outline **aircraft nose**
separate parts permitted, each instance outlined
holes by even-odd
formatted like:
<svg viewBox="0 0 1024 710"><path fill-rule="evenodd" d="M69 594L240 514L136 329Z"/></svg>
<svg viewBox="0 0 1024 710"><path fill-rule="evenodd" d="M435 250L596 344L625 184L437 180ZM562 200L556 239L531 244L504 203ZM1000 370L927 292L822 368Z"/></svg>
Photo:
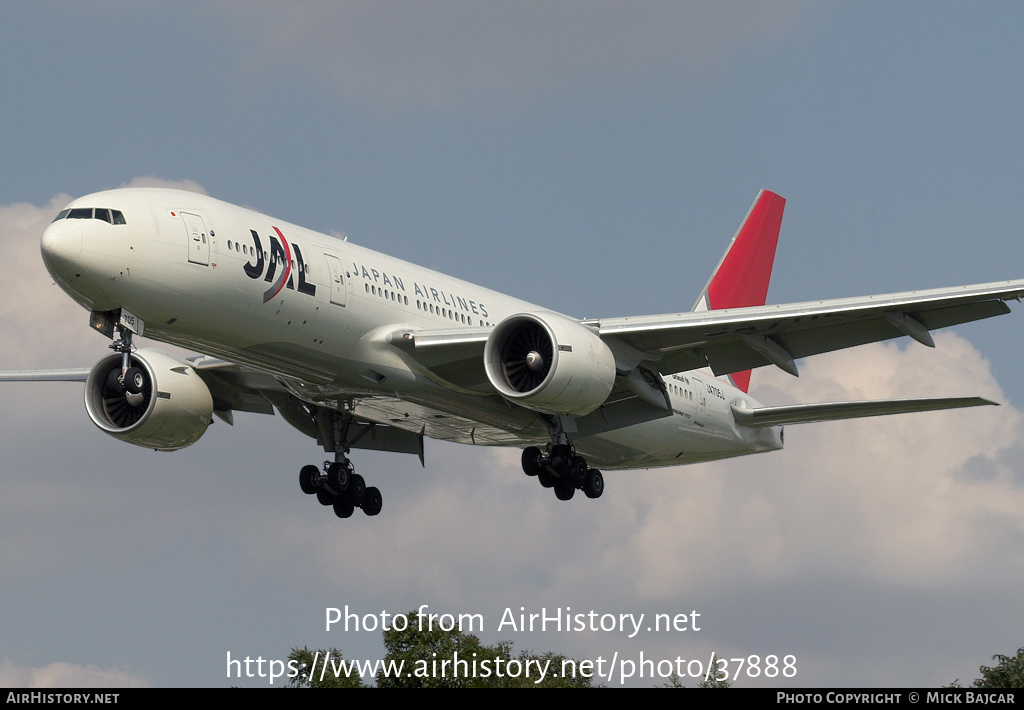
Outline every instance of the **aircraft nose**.
<svg viewBox="0 0 1024 710"><path fill-rule="evenodd" d="M57 279L80 258L82 247L82 235L81 230L77 223L71 220L60 220L49 225L42 235L40 247L43 260L49 272Z"/></svg>

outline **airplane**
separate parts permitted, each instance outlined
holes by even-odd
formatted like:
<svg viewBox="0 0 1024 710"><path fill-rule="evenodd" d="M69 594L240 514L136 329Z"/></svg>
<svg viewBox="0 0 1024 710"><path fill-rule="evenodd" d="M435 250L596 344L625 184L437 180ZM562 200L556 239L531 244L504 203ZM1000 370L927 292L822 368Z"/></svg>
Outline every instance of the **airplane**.
<svg viewBox="0 0 1024 710"><path fill-rule="evenodd" d="M561 499L602 496L605 470L649 468L702 462L781 449L787 424L996 404L979 396L764 406L748 394L751 369L773 365L796 377L799 358L905 335L934 348L929 331L1010 312L1006 302L1024 295L1024 280L802 303L765 305L786 200L770 191L760 192L690 312L581 320L205 195L169 189L127 188L89 194L68 204L41 235L42 259L56 283L90 313L90 326L110 339L112 352L87 369L2 372L0 381L84 381L86 414L101 431L131 444L169 452L196 443L216 416L232 425L234 412L276 413L334 456L299 470L300 489L345 519L358 508L372 517L382 509L382 494L355 471L348 455L354 448L416 454L424 465L425 437L467 444L522 447L522 470ZM134 344L134 335L200 352L189 359Z"/></svg>

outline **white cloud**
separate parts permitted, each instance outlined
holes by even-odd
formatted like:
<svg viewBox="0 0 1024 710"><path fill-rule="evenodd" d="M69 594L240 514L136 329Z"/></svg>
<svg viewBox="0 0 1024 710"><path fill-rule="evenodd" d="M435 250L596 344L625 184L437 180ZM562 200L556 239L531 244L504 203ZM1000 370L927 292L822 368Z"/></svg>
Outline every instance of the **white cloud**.
<svg viewBox="0 0 1024 710"><path fill-rule="evenodd" d="M93 665L77 665L64 662L55 662L40 668L16 664L5 658L0 664L0 687L34 689L43 688L111 688L152 687L149 678L115 667L103 669Z"/></svg>
<svg viewBox="0 0 1024 710"><path fill-rule="evenodd" d="M0 301L0 323L4 336L0 341L0 369L56 367L72 367L65 358L75 357L87 343L97 344L98 338L88 329L88 314L73 303L47 273L40 256L40 237L60 209L72 199L66 195L57 195L43 207L23 203L0 206L0 219L5 226L5 232L0 242L0 259L5 266L6 277Z"/></svg>

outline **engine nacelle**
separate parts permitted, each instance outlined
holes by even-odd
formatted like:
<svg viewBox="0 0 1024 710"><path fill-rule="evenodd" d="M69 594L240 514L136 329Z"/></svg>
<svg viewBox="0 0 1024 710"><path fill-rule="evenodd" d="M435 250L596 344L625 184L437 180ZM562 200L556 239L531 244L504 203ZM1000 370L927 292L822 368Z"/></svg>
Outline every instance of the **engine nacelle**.
<svg viewBox="0 0 1024 710"><path fill-rule="evenodd" d="M605 343L593 331L577 322L555 313L523 313L509 316L496 326L487 341L484 352L485 370L492 385L505 397L533 410L551 414L581 416L591 412L605 402L613 387L616 374L614 355Z"/></svg>
<svg viewBox="0 0 1024 710"><path fill-rule="evenodd" d="M130 356L131 368L137 368L138 392L129 393L115 381L121 370L123 355L116 353L106 356L92 369L86 381L85 394L86 409L92 421L105 432L121 440L143 447L166 451L181 449L197 442L211 422L213 403L209 390L195 370L187 363L155 350L140 350Z"/></svg>

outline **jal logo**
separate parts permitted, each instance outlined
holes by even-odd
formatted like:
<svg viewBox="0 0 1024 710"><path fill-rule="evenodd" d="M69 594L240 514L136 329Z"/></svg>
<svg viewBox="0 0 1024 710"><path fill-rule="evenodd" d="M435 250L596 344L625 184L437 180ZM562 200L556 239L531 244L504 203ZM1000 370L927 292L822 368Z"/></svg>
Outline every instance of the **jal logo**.
<svg viewBox="0 0 1024 710"><path fill-rule="evenodd" d="M301 251L297 244L290 244L278 227L272 227L277 236L269 236L270 247L269 254L264 251L261 239L256 230L250 230L254 245L255 264L248 262L243 267L247 277L256 280L262 278L272 285L263 293L263 303L270 301L284 288L295 290L294 277L292 266L292 251L294 251L296 270L298 274L298 292L313 296L316 292L316 286L305 281L306 270Z"/></svg>

